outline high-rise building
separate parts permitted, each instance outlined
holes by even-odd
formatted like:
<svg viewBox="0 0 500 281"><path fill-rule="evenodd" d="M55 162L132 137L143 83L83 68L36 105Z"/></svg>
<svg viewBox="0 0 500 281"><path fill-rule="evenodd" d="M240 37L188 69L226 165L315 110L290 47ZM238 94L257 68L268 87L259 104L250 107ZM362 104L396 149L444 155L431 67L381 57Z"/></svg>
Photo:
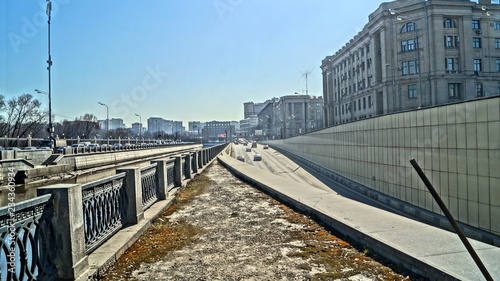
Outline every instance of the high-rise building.
<svg viewBox="0 0 500 281"><path fill-rule="evenodd" d="M325 125L330 126L383 114L415 109L492 96L500 94L500 21L494 15L500 14L499 1L481 0L477 3L466 0L398 0L382 3L368 18L368 22L358 34L333 55L327 57L322 61L324 110Z"/></svg>

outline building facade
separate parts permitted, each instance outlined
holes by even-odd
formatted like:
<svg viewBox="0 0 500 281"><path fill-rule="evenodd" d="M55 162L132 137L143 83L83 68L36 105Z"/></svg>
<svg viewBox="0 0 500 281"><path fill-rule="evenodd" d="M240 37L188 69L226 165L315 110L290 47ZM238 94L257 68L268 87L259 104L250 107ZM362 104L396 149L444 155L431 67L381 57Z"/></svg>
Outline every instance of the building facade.
<svg viewBox="0 0 500 281"><path fill-rule="evenodd" d="M272 100L268 100L262 103L246 102L242 105L244 105L244 119L246 119L253 115L255 115L259 114L262 109L269 103L272 103Z"/></svg>
<svg viewBox="0 0 500 281"><path fill-rule="evenodd" d="M214 142L225 142L226 140L230 141L231 136L234 131L234 127L232 127L230 121L208 121L210 122L205 122L205 126L203 130L203 137L205 141ZM226 133L228 137L226 137Z"/></svg>
<svg viewBox="0 0 500 281"><path fill-rule="evenodd" d="M319 129L323 128L323 107L324 103L322 97L311 96L307 95L289 95L283 96L278 99L273 99L273 102L266 105L257 116L258 124L256 130L262 130L260 139L274 139L287 138L308 133Z"/></svg>
<svg viewBox="0 0 500 281"><path fill-rule="evenodd" d="M369 15L369 21L358 34L332 56L327 56L322 62L324 107L323 111L326 127L383 114L421 108L498 95L500 94L500 21L493 15L500 15L500 4L490 1L473 2L466 0L399 0L380 4L378 9Z"/></svg>

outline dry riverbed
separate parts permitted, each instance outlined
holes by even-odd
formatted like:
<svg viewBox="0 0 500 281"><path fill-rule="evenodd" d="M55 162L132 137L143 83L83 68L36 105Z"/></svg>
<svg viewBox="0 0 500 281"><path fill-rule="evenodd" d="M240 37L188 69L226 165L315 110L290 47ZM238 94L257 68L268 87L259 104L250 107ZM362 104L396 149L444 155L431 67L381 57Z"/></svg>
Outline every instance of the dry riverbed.
<svg viewBox="0 0 500 281"><path fill-rule="evenodd" d="M358 250L341 240L307 217L297 213L249 185L236 178L215 161L211 166L198 176L177 196L175 204L157 218L152 226L119 260L103 280L351 280L355 281L374 280L410 280L406 275L401 275L371 258L377 256L366 249ZM412 280L424 280L413 277Z"/></svg>

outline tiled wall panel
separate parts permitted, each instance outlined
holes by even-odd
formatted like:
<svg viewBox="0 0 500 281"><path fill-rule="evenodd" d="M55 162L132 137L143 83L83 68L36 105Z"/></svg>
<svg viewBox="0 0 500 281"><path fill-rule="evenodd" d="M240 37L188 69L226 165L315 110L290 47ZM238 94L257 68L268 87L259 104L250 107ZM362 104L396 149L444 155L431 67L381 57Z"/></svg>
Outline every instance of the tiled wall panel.
<svg viewBox="0 0 500 281"><path fill-rule="evenodd" d="M397 114L392 114L332 127L306 135L284 140L275 140L270 143L317 163L328 169L378 191L425 209L441 214L440 210L410 165L410 159L415 158L440 194L454 216L463 223L500 235L500 156L500 97L497 97Z"/></svg>

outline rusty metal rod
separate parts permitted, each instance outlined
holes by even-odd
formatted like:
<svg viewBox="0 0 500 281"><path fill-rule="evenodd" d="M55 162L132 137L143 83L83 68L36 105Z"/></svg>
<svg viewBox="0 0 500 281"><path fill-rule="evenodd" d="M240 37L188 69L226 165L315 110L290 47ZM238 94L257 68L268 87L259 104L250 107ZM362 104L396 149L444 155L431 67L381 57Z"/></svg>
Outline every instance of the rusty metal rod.
<svg viewBox="0 0 500 281"><path fill-rule="evenodd" d="M432 195L439 206L446 216L456 232L469 253L482 273L486 280L490 281L494 281L490 274L473 248L467 239L461 228L459 226L436 191L418 164L415 159L411 159L410 162Z"/></svg>

